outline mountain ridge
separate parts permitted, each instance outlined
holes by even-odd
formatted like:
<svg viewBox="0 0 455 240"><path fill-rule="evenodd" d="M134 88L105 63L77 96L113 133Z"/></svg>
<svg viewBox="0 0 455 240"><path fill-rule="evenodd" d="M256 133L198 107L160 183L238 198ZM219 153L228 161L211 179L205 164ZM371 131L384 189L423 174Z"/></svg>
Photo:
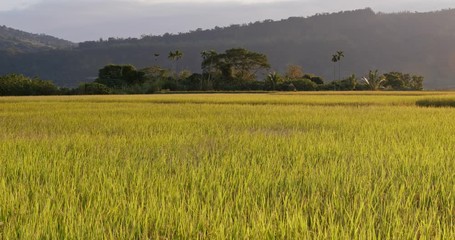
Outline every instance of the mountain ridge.
<svg viewBox="0 0 455 240"><path fill-rule="evenodd" d="M375 13L371 8L357 10L322 14L306 17L293 17L277 21L265 21L204 30L200 29L180 34L166 34L159 36L147 36L123 39L111 38L101 41L88 41L79 43L77 47L71 49L15 54L8 55L10 70L54 80L58 85L73 86L96 75L99 68L108 64L133 64L140 68L157 64L166 67L172 66L167 57L168 52L178 49L186 54L181 61L181 67L196 72L200 71L200 51L212 49L222 52L228 48L241 47L264 53L268 56L274 70L283 72L289 64L302 65L305 71L323 76L328 80L332 80L333 72L333 65L330 60L332 54L338 50L344 50L346 57L342 62L342 73L345 78L352 73L362 76L370 70L378 69L384 72L395 71L416 73L426 77L426 88L455 88L455 82L455 17L455 10L450 9L433 12L417 13L406 12L396 13ZM4 68L7 60L0 58L0 67ZM157 60L154 56L155 52L161 55ZM38 59L44 59L42 63L37 63Z"/></svg>
<svg viewBox="0 0 455 240"><path fill-rule="evenodd" d="M57 38L49 35L43 34L35 34L8 27L4 25L0 27L0 50L7 52L16 53L36 52L46 50L68 49L76 46L76 44L69 41Z"/></svg>

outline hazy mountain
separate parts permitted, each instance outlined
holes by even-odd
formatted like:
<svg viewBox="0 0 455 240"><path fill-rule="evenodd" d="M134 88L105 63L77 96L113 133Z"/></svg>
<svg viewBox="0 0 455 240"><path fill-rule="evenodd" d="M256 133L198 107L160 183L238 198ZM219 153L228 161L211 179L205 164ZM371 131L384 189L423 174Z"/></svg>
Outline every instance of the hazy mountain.
<svg viewBox="0 0 455 240"><path fill-rule="evenodd" d="M333 64L330 59L336 50L343 50L346 56L342 62L342 72L345 77L354 72L361 77L371 69L378 69L383 72L400 71L424 75L426 88L455 88L455 19L455 9L424 13L411 13L407 12L390 14L376 13L369 9L353 11L328 14L319 14L308 18L294 17L279 21L265 21L208 30L199 29L191 32L176 35L168 34L161 36L145 36L140 39L110 39L101 41L80 43L79 47L69 50L62 50L17 54L1 54L0 59L0 74L10 72L18 72L53 80L59 85L72 86L96 76L99 68L110 63L128 63L141 67L158 64L168 68L172 65L167 58L168 52L178 49L185 53L180 66L196 72L200 71L200 54L202 50L214 49L220 51L235 47L242 47L267 54L274 69L282 72L290 64L302 65L305 71L323 76L328 80L333 79ZM160 53L159 57L155 60L154 53Z"/></svg>
<svg viewBox="0 0 455 240"><path fill-rule="evenodd" d="M61 49L68 49L77 45L72 42L60 39L50 36L42 34L35 34L29 33L11 28L4 26L0 26L0 50L5 52L14 54L17 53L21 53L34 52L46 50Z"/></svg>

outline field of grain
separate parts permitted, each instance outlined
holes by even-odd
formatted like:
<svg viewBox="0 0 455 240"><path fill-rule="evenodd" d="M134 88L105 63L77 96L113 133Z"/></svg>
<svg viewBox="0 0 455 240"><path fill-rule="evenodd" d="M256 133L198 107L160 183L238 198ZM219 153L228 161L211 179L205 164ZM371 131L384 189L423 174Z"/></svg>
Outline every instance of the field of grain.
<svg viewBox="0 0 455 240"><path fill-rule="evenodd" d="M390 239L455 239L455 108L449 106L455 101L455 93L446 92L372 93L327 93L298 94L227 94L119 96L23 97L0 97L0 239ZM417 106L418 102L442 102L441 98L450 104Z"/></svg>

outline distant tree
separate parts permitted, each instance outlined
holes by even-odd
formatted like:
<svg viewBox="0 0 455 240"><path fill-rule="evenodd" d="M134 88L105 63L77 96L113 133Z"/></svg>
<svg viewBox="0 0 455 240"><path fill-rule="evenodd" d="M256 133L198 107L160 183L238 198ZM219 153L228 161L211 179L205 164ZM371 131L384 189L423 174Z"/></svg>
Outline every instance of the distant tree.
<svg viewBox="0 0 455 240"><path fill-rule="evenodd" d="M94 81L105 85L111 88L119 88L130 85L134 85L143 84L145 80L145 73L141 71L136 70L135 66L129 65L108 65L99 70L98 78Z"/></svg>
<svg viewBox="0 0 455 240"><path fill-rule="evenodd" d="M194 73L183 79L182 83L181 83L185 91L192 91L201 90L201 83L203 80L203 76L202 74Z"/></svg>
<svg viewBox="0 0 455 240"><path fill-rule="evenodd" d="M311 76L309 79L315 83L319 85L325 84L324 83L324 81L322 77L318 76Z"/></svg>
<svg viewBox="0 0 455 240"><path fill-rule="evenodd" d="M190 70L186 69L181 71L180 71L178 75L178 78L181 79L185 79L189 77L193 74Z"/></svg>
<svg viewBox="0 0 455 240"><path fill-rule="evenodd" d="M298 79L290 81L290 83L294 86L297 91L313 91L317 90L318 86L317 84L309 79L304 78L302 79Z"/></svg>
<svg viewBox="0 0 455 240"><path fill-rule="evenodd" d="M207 51L203 51L201 52L201 56L203 60L201 66L203 75L207 75L207 78L205 86L201 86L201 89L205 87L207 89L211 87L211 80L214 69L214 60L217 55L217 52L214 50L209 50ZM201 85L204 85L204 83L202 80Z"/></svg>
<svg viewBox="0 0 455 240"><path fill-rule="evenodd" d="M169 52L168 57L171 61L174 61L175 67L175 73L177 76L178 72L178 64L179 60L183 58L184 54L179 50L175 50L177 51L171 52L173 51Z"/></svg>
<svg viewBox="0 0 455 240"><path fill-rule="evenodd" d="M412 80L409 86L411 90L421 90L425 89L423 87L424 77L422 76L414 75L413 77L412 75Z"/></svg>
<svg viewBox="0 0 455 240"><path fill-rule="evenodd" d="M348 87L349 85L349 90L355 90L358 84L358 80L355 74L353 74L347 79L346 79Z"/></svg>
<svg viewBox="0 0 455 240"><path fill-rule="evenodd" d="M155 63L157 62L158 58L160 55L159 53L154 53L154 57Z"/></svg>
<svg viewBox="0 0 455 240"><path fill-rule="evenodd" d="M33 78L31 81L31 87L32 95L58 95L59 93L59 89L55 84L50 81L42 80L37 78Z"/></svg>
<svg viewBox="0 0 455 240"><path fill-rule="evenodd" d="M341 63L342 59L346 56L344 56L344 52L342 51L337 51L336 56L337 54L337 58L338 62L337 60L339 67L339 76L338 80L341 80Z"/></svg>
<svg viewBox="0 0 455 240"><path fill-rule="evenodd" d="M40 95L56 95L60 93L58 87L51 82L38 79L39 78L30 78L23 75L17 74L8 74L10 75L0 76L0 96L17 96Z"/></svg>
<svg viewBox="0 0 455 240"><path fill-rule="evenodd" d="M147 81L150 80L158 80L170 77L171 75L171 73L169 69L167 69L157 66L151 66L153 67L149 67L139 70L144 73L144 77L145 77Z"/></svg>
<svg viewBox="0 0 455 240"><path fill-rule="evenodd" d="M338 63L338 68L339 66L338 73L338 80L341 80L341 61L344 57L344 52L342 51L337 51L336 54L332 55L332 59L331 60L334 64L334 80L336 80L336 63Z"/></svg>
<svg viewBox="0 0 455 240"><path fill-rule="evenodd" d="M266 80L266 84L269 85L269 89L274 91L277 90L277 85L283 82L281 76L276 72L272 72L268 74Z"/></svg>
<svg viewBox="0 0 455 240"><path fill-rule="evenodd" d="M387 88L397 90L403 90L405 87L405 77L402 73L396 72L392 72L384 74L385 78L384 86Z"/></svg>
<svg viewBox="0 0 455 240"><path fill-rule="evenodd" d="M321 90L331 90L346 91L350 91L355 90L358 84L358 82L357 78L354 74L347 78L348 79L334 81L326 85L321 87Z"/></svg>
<svg viewBox="0 0 455 240"><path fill-rule="evenodd" d="M303 74L303 69L301 66L292 64L287 66L286 73L285 75L288 80L294 80L302 78L304 73Z"/></svg>
<svg viewBox="0 0 455 240"><path fill-rule="evenodd" d="M109 89L106 85L95 82L91 82L93 83L84 83L80 85L79 86L76 90L77 95L78 94L85 95L101 95L110 94L111 92L110 87Z"/></svg>
<svg viewBox="0 0 455 240"><path fill-rule="evenodd" d="M385 87L392 90L423 90L423 81L425 79L421 76L414 75L401 73L402 72L392 72L384 74L385 79L384 86Z"/></svg>
<svg viewBox="0 0 455 240"><path fill-rule="evenodd" d="M379 90L384 84L386 80L384 76L379 74L379 71L377 70L374 71L370 70L368 76L369 77L364 77L362 78L372 91L373 90Z"/></svg>
<svg viewBox="0 0 455 240"><path fill-rule="evenodd" d="M233 80L241 82L248 81L253 81L256 79L256 75L259 70L265 70L271 68L266 55L259 53L254 52L241 48L235 48L224 51L226 53L215 54L207 58L203 61L203 67L207 67L207 64L212 63L214 68L220 73L223 79L232 81Z"/></svg>
<svg viewBox="0 0 455 240"><path fill-rule="evenodd" d="M338 55L334 54L336 55L332 55L332 60L331 60L334 64L334 77L333 79L335 82L336 78L336 64L338 61Z"/></svg>

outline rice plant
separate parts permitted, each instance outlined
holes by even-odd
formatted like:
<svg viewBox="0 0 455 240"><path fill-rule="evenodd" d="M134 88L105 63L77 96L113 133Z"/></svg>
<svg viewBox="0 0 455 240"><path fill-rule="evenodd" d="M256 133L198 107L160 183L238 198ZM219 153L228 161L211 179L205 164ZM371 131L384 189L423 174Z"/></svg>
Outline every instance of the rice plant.
<svg viewBox="0 0 455 240"><path fill-rule="evenodd" d="M54 97L0 98L0 236L6 239L455 239L455 123L455 108L423 108L415 105L418 100L454 96L447 92L424 93L349 93L334 95L329 93L309 94L244 94Z"/></svg>

